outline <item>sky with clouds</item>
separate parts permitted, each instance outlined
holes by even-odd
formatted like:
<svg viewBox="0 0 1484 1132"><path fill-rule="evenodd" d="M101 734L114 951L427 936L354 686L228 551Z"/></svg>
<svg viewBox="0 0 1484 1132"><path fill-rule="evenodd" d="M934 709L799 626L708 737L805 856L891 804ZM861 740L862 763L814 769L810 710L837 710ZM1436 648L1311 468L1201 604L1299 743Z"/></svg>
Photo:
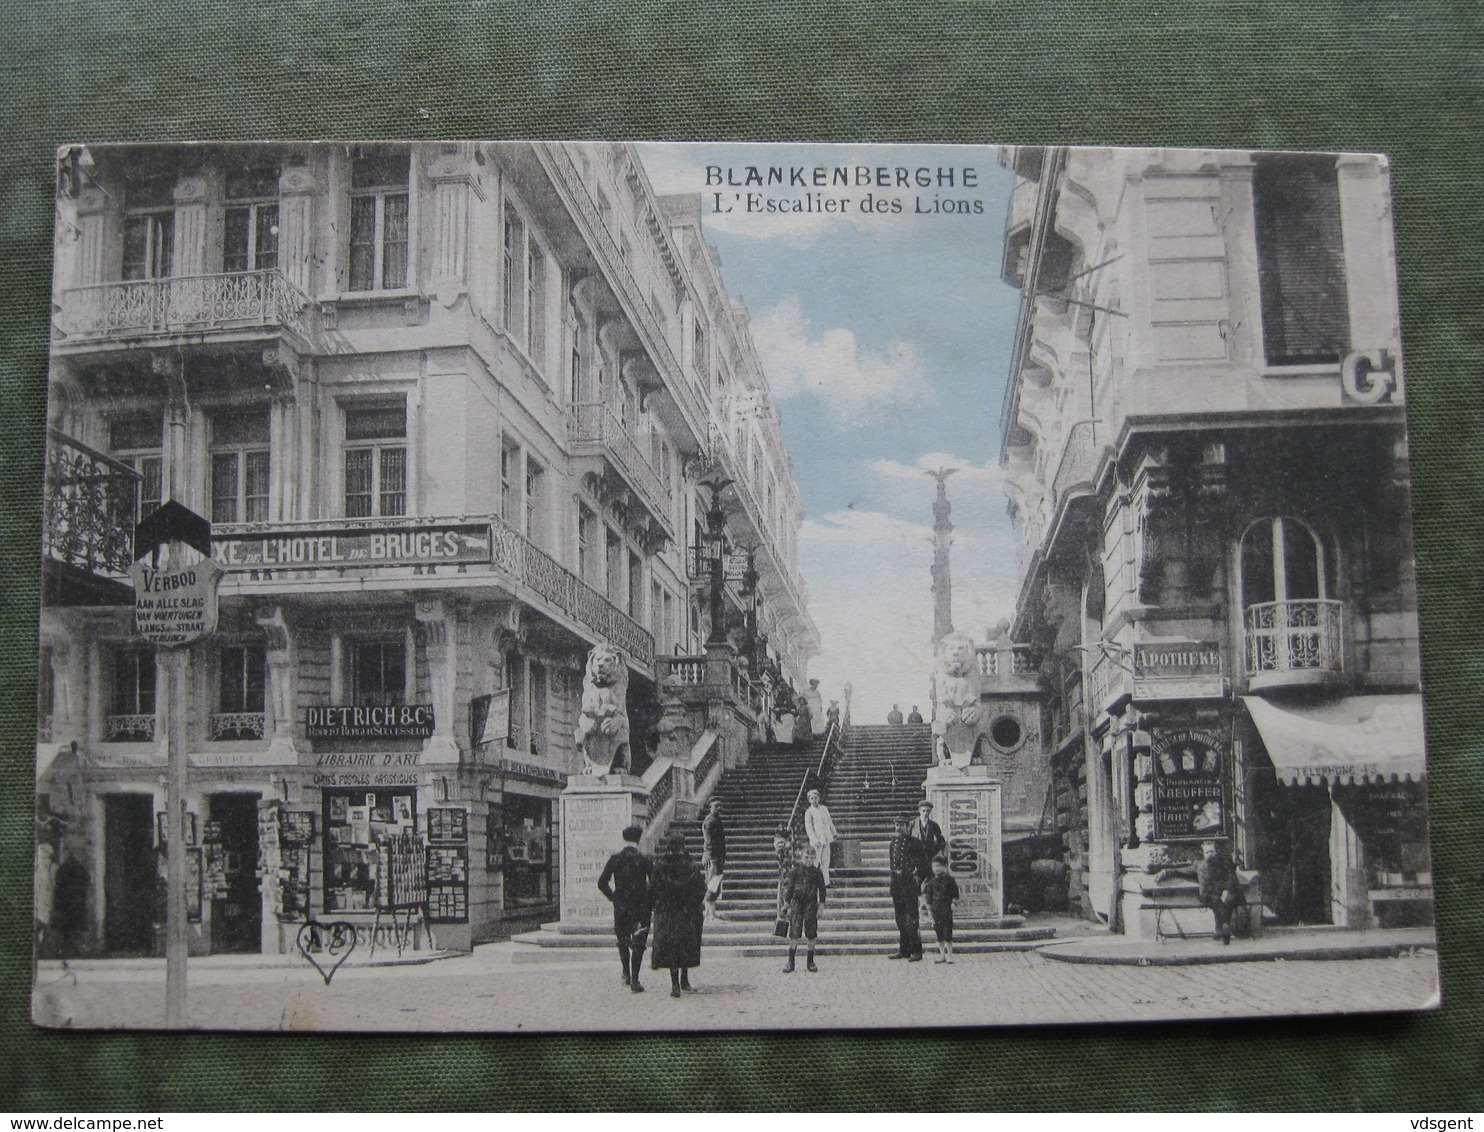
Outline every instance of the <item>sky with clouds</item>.
<svg viewBox="0 0 1484 1132"><path fill-rule="evenodd" d="M854 687L854 719L882 723L892 703L928 711L932 616L930 578L933 483L927 469L958 468L947 482L955 527L952 555L954 625L977 639L1014 608L1016 553L998 462L1000 409L1010 361L1019 293L1000 280L1001 249L1012 174L999 166L995 147L645 144L638 149L657 192L701 194L703 232L718 256L727 289L751 312L753 337L781 415L782 433L806 510L798 557L824 647L810 667L827 699L839 697L847 679ZM891 182L897 169L955 169L955 185L813 186L812 170L882 168ZM806 185L745 185L748 166L806 170ZM946 202L966 202L967 213L944 211ZM816 210L797 214L776 209L812 205ZM973 169L974 186L963 185L965 167Z"/></svg>

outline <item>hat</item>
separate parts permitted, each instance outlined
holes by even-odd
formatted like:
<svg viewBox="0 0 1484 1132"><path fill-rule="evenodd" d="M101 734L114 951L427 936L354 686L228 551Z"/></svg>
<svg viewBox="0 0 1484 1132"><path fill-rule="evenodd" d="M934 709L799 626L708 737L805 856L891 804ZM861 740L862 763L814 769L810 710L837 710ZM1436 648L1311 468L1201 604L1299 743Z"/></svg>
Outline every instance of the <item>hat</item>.
<svg viewBox="0 0 1484 1132"><path fill-rule="evenodd" d="M636 825L631 825L622 830L622 837L624 841L629 842L636 843L640 842L643 832L642 828Z"/></svg>
<svg viewBox="0 0 1484 1132"><path fill-rule="evenodd" d="M893 819L894 825L905 826L910 826L912 820L909 816L899 815Z"/></svg>
<svg viewBox="0 0 1484 1132"><path fill-rule="evenodd" d="M921 809L925 808L930 810L933 809L933 804L925 798L918 803L918 808Z"/></svg>

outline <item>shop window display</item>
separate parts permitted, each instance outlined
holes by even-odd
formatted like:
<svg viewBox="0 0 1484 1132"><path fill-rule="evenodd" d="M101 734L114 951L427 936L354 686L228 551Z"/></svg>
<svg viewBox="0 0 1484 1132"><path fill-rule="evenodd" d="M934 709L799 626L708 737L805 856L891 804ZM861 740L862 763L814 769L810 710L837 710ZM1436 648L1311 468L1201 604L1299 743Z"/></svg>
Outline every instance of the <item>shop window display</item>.
<svg viewBox="0 0 1484 1132"><path fill-rule="evenodd" d="M325 890L325 912L375 911L379 887L385 883L380 873L383 856L380 848L406 835L415 836L415 799L413 790L356 790L324 791L323 807Z"/></svg>
<svg viewBox="0 0 1484 1132"><path fill-rule="evenodd" d="M504 903L506 909L549 902L552 898L551 869L551 800L507 793L498 815L503 849Z"/></svg>

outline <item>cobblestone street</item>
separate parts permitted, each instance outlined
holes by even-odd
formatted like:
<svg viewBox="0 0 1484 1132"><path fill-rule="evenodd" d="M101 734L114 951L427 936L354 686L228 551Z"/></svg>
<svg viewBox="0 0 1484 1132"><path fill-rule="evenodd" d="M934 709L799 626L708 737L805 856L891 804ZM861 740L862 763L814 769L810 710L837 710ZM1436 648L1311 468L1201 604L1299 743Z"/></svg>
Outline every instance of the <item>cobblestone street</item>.
<svg viewBox="0 0 1484 1132"><path fill-rule="evenodd" d="M208 960L191 965L189 1000L191 1025L205 1029L470 1031L768 1029L1095 1022L1413 1009L1433 1003L1438 989L1432 954L1354 960L1245 962L1168 967L1098 966L1057 963L1034 951L960 957L953 966L891 962L880 956L821 957L819 974L784 974L772 958L724 958L706 962L692 973L696 992L676 1001L668 995L668 972L649 972L644 995L633 995L620 984L617 960L512 963L512 944L482 946L473 955L412 966L343 968L328 987L308 965L267 967ZM34 999L35 1019L42 1024L78 1027L160 1028L164 1022L164 964L142 962L136 966L43 963Z"/></svg>

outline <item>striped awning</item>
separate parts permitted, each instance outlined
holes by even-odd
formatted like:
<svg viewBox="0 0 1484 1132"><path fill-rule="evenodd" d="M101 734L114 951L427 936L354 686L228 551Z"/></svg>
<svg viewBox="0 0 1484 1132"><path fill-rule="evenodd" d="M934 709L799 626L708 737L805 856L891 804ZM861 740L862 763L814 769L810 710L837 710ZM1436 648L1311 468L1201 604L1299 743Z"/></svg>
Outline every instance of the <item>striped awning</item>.
<svg viewBox="0 0 1484 1132"><path fill-rule="evenodd" d="M1291 784L1349 784L1406 780L1419 781L1426 777L1422 699L1420 694L1348 697L1322 704L1299 706L1280 706L1256 696L1241 697L1281 781Z"/></svg>

